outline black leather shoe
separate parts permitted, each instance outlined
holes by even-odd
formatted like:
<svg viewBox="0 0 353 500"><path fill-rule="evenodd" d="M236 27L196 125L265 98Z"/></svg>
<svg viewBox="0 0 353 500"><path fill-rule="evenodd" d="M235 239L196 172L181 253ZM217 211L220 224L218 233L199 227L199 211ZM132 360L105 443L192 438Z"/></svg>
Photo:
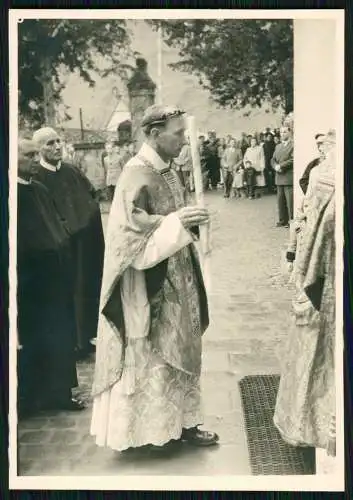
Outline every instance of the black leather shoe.
<svg viewBox="0 0 353 500"><path fill-rule="evenodd" d="M189 429L183 429L181 439L188 442L189 444L197 446L210 446L215 445L219 442L219 437L216 433L212 432L200 430L196 427Z"/></svg>
<svg viewBox="0 0 353 500"><path fill-rule="evenodd" d="M69 411L81 411L85 409L86 409L86 404L81 401L75 398L73 398L63 405L63 409L65 409Z"/></svg>
<svg viewBox="0 0 353 500"><path fill-rule="evenodd" d="M47 409L52 410L56 410L61 411L59 410L70 411L81 411L85 409L86 409L86 405L81 401L75 398L68 399L70 400L59 402L53 402L47 405L46 404Z"/></svg>

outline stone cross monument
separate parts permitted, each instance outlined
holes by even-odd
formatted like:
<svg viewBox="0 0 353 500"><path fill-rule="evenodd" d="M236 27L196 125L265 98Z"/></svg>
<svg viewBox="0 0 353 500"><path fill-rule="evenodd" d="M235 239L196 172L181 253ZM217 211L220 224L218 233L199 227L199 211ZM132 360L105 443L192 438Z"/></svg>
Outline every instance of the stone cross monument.
<svg viewBox="0 0 353 500"><path fill-rule="evenodd" d="M130 108L132 127L132 139L135 143L137 151L143 142L143 133L140 127L141 121L145 110L155 102L155 92L156 86L148 74L147 69L147 63L145 59L141 58L136 58L136 67L132 76L127 85L129 96Z"/></svg>

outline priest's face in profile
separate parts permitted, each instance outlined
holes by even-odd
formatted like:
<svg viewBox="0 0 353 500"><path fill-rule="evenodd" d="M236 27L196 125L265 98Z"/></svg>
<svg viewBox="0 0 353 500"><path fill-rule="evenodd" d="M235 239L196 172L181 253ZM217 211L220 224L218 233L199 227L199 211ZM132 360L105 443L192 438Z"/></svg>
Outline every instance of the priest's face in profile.
<svg viewBox="0 0 353 500"><path fill-rule="evenodd" d="M35 148L30 148L25 145L20 144L18 150L18 175L24 179L28 179L32 177L36 173L38 162L38 152L33 149Z"/></svg>
<svg viewBox="0 0 353 500"><path fill-rule="evenodd" d="M40 152L44 160L50 164L56 165L62 158L62 150L63 152L62 141L58 135L53 136L48 138L42 146Z"/></svg>
<svg viewBox="0 0 353 500"><path fill-rule="evenodd" d="M178 157L183 147L187 142L185 136L185 121L182 116L178 116L169 119L163 127L158 128L157 133L154 135L158 150L162 152L164 156L171 159Z"/></svg>

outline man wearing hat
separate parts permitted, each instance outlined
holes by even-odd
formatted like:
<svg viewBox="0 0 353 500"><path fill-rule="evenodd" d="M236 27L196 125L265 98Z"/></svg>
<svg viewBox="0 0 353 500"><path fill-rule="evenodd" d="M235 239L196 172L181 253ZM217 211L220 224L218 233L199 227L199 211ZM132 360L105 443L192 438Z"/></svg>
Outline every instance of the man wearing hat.
<svg viewBox="0 0 353 500"><path fill-rule="evenodd" d="M36 179L46 186L55 205L70 234L74 268L74 298L76 322L76 340L78 356L83 357L89 354L94 348L90 342L96 335L98 318L99 298L103 265L104 249L104 238L99 205L95 198L95 192L88 180L78 169L62 160L62 142L55 130L46 127L34 132L33 139L40 151L40 167L36 175Z"/></svg>
<svg viewBox="0 0 353 500"><path fill-rule="evenodd" d="M17 265L18 287L17 292L19 349L19 413L44 409L82 410L84 406L80 401L72 398L71 389L77 385L75 350L75 320L73 306L72 265L68 232L55 208L48 191L43 185L33 180L35 157L38 153L34 142L23 139L18 144L18 201L17 242Z"/></svg>
<svg viewBox="0 0 353 500"><path fill-rule="evenodd" d="M142 121L145 141L136 156L127 163L117 185L108 223L105 261L102 286L93 392L93 406L91 434L95 436L97 445L106 446L118 451L145 446L160 449L169 443L185 440L197 446L214 445L218 440L217 434L198 429L202 422L200 384L201 362L201 338L209 323L207 299L197 254L193 243L200 225L208 222L208 210L195 206L185 206L183 188L175 169L171 168L172 160L178 156L185 142L184 112L176 108L154 105L147 109Z"/></svg>

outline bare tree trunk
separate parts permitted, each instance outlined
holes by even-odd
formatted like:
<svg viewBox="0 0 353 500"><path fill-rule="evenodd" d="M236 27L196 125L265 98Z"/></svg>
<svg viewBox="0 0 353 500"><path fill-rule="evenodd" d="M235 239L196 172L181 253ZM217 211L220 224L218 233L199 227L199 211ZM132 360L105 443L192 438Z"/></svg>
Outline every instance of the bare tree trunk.
<svg viewBox="0 0 353 500"><path fill-rule="evenodd" d="M54 101L54 97L52 77L49 59L45 58L43 62L42 82L43 86L43 105L45 125L53 127L56 125L56 115Z"/></svg>

